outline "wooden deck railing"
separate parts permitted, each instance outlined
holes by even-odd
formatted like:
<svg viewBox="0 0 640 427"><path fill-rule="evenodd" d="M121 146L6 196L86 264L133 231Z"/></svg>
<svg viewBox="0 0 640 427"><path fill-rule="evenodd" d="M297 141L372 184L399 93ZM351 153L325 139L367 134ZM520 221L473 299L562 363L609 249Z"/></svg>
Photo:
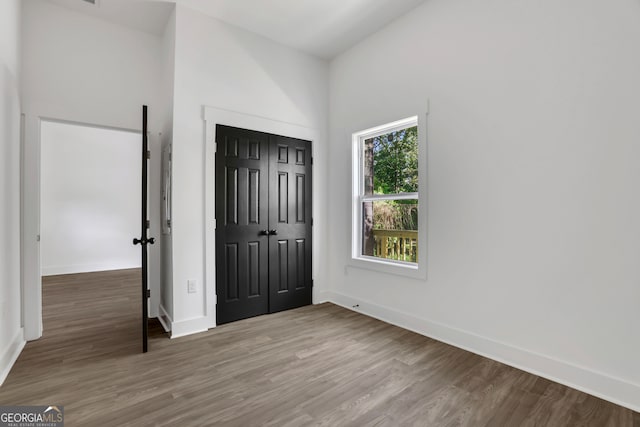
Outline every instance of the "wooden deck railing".
<svg viewBox="0 0 640 427"><path fill-rule="evenodd" d="M418 246L418 230L388 230L374 229L373 234L375 242L374 256L382 258L396 260L412 262L417 262Z"/></svg>

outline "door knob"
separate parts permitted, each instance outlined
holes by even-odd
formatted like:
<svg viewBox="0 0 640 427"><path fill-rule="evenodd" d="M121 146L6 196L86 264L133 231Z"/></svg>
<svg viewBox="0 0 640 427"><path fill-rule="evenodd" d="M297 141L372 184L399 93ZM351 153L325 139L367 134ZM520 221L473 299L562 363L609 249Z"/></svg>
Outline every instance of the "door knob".
<svg viewBox="0 0 640 427"><path fill-rule="evenodd" d="M275 230L270 230L269 233L269 235L276 235L278 234L277 230L273 229Z"/></svg>
<svg viewBox="0 0 640 427"><path fill-rule="evenodd" d="M267 230L261 230L260 233L260 235L267 236L269 235L269 231Z"/></svg>
<svg viewBox="0 0 640 427"><path fill-rule="evenodd" d="M137 245L139 244L144 245L149 244L153 245L155 242L155 238L151 237L153 238L144 239L140 239L134 238L133 241L133 245Z"/></svg>

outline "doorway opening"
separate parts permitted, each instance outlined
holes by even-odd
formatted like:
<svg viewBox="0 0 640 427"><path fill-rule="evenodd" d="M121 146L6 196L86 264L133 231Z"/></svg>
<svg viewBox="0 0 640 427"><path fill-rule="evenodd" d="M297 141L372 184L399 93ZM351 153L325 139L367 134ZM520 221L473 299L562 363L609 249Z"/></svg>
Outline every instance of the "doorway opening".
<svg viewBox="0 0 640 427"><path fill-rule="evenodd" d="M108 353L117 348L121 351L140 352L140 274L141 264L140 249L132 244L132 238L140 233L141 185L140 163L142 159L140 132L91 126L73 123L42 120L40 130L41 163L40 198L40 244L44 338L54 339L57 334L67 331L65 344L70 350L93 357ZM69 340L69 328L76 331L73 340Z"/></svg>

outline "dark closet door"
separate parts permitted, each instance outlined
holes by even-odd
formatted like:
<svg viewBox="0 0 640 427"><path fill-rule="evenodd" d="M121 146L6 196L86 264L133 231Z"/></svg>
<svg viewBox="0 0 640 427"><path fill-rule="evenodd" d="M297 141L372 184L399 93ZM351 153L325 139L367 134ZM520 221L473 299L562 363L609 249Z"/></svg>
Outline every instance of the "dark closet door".
<svg viewBox="0 0 640 427"><path fill-rule="evenodd" d="M216 278L217 304L217 323L221 324L269 312L268 275L268 180L269 136L258 132L217 125L216 132L217 149L216 154L216 255L217 259Z"/></svg>
<svg viewBox="0 0 640 427"><path fill-rule="evenodd" d="M270 238L269 243L269 255L270 313L312 304L312 240L311 205L312 199L311 146L311 142L278 136L272 136L270 147L270 169L269 192L270 196L269 219Z"/></svg>
<svg viewBox="0 0 640 427"><path fill-rule="evenodd" d="M217 125L216 130L216 259L217 323L222 324L245 318L311 304L312 298L311 191L311 142L225 126Z"/></svg>

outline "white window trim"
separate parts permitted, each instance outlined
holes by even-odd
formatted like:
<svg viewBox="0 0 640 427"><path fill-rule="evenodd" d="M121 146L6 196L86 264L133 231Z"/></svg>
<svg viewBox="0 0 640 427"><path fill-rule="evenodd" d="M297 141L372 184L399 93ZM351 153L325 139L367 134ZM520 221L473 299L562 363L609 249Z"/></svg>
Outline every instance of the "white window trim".
<svg viewBox="0 0 640 427"><path fill-rule="evenodd" d="M352 215L351 258L348 265L352 267L420 279L426 279L427 272L427 163L426 113L352 133ZM418 125L418 183L419 193L408 193L388 195L376 195L364 196L362 174L363 162L362 157L363 153L361 148L364 140L384 134ZM418 199L418 223L418 256L417 263L384 259L361 254L362 230L362 203L367 201L384 200L391 199L399 200Z"/></svg>

